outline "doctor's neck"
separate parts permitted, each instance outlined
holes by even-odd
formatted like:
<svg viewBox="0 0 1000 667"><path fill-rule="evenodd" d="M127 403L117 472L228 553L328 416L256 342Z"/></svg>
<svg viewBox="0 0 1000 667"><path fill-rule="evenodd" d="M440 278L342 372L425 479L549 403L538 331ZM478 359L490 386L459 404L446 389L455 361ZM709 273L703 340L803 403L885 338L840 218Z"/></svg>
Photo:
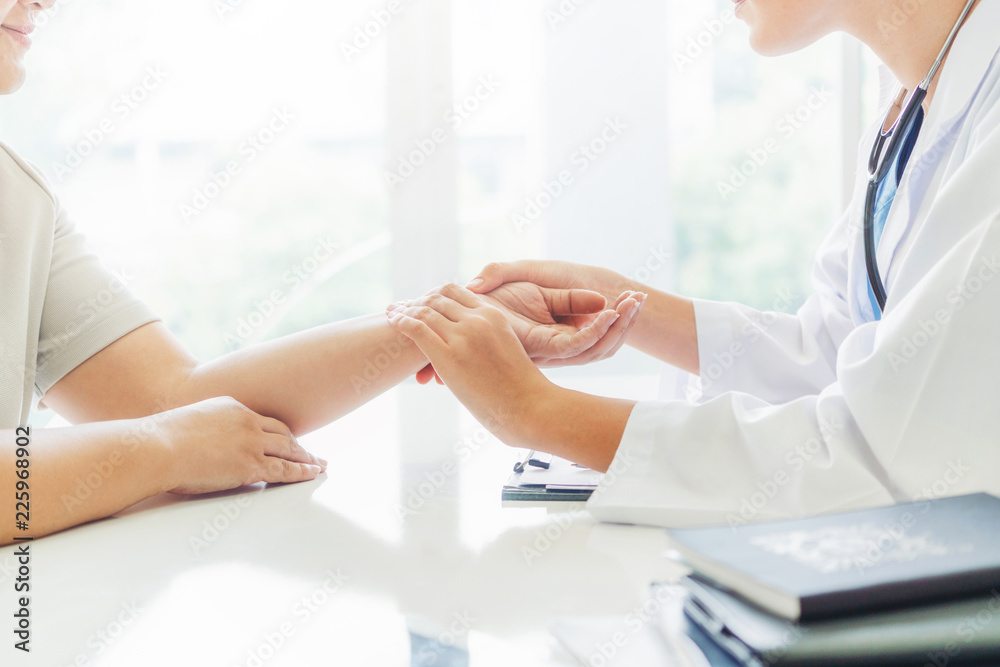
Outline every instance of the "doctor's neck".
<svg viewBox="0 0 1000 667"><path fill-rule="evenodd" d="M851 15L847 17L846 31L868 45L908 91L912 91L927 75L968 0L932 0L928 2L915 2L911 0L862 0L852 4ZM925 112L929 107L940 77L940 69L928 91L924 104ZM974 11L982 0L976 0Z"/></svg>

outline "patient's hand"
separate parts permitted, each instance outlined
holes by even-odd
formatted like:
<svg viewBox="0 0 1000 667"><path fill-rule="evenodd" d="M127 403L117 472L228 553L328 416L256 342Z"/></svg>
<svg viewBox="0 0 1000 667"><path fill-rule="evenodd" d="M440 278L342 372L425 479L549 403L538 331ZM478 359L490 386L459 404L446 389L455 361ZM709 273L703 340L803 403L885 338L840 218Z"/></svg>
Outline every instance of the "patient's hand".
<svg viewBox="0 0 1000 667"><path fill-rule="evenodd" d="M504 285L480 297L503 310L512 327L531 359L539 366L577 365L603 358L605 353L624 344L633 317L628 317L619 325L621 319L638 300L636 293L630 292L620 298L614 309L607 309L604 297L597 293L579 289L568 290L544 288L528 282L517 282ZM598 346L603 354L583 356Z"/></svg>
<svg viewBox="0 0 1000 667"><path fill-rule="evenodd" d="M578 289L552 289L525 282L505 284L489 293L476 297L502 310L529 357L540 367L585 364L611 356L623 345L644 297L641 293L625 292L612 309L607 309L604 297L595 292ZM414 301L400 302L389 307L388 312L415 307L433 308L464 290L456 285L446 285ZM425 382L435 377L433 369L429 366L418 374L418 380Z"/></svg>

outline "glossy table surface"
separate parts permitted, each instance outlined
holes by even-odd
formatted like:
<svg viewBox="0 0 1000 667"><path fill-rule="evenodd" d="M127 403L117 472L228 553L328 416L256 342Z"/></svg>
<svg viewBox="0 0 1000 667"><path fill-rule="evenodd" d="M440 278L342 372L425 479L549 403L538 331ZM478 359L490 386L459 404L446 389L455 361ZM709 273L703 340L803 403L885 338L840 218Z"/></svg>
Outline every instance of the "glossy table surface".
<svg viewBox="0 0 1000 667"><path fill-rule="evenodd" d="M203 497L158 496L111 518L32 543L32 653L15 652L9 629L0 650L0 664L133 666L186 665L237 666L320 665L455 666L574 664L546 629L551 618L596 615L626 618L640 611L651 580L675 579L682 569L663 557L669 543L660 529L597 524L580 508L502 508L499 493L518 454L496 441L464 411L444 389L407 384L387 394L336 423L301 440L306 447L332 462L328 473L312 483L269 487L259 486ZM13 548L0 549L0 613L9 620L15 607ZM639 392L626 385L606 395L650 395L648 380Z"/></svg>

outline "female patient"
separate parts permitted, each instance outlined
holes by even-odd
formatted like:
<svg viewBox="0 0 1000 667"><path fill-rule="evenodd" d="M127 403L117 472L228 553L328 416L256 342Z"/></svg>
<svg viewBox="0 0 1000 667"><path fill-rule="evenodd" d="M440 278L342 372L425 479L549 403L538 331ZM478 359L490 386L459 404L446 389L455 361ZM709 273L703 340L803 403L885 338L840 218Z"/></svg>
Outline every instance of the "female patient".
<svg viewBox="0 0 1000 667"><path fill-rule="evenodd" d="M548 451L601 470L612 469L590 506L604 520L666 524L751 521L976 491L1000 492L1000 410L1000 200L1000 3L996 0L737 0L736 14L749 26L752 47L769 56L797 50L834 31L844 31L866 43L893 73L899 96L885 101L881 118L863 138L854 201L818 252L813 274L815 291L796 315L756 312L740 305L687 299L638 286L649 295L629 340L636 348L701 378L701 400L640 403L612 400L566 391L549 383L526 358L503 316L470 291L453 285L421 302L400 304L388 313L394 326L417 342L447 385L481 420L500 407L510 416L503 425L489 423L506 442ZM607 293L628 280L603 269L550 261L489 266L469 287L480 294L509 281L530 281L546 287L586 287Z"/></svg>
<svg viewBox="0 0 1000 667"><path fill-rule="evenodd" d="M382 314L318 328L201 364L192 358L143 303L126 293L85 249L83 240L37 171L0 143L0 383L0 543L13 541L15 485L30 488L30 534L36 537L111 514L159 492L203 493L259 482L293 482L314 479L327 464L301 448L294 438L340 417L426 365L427 360L407 338L392 330ZM632 318L620 316L636 301L626 293L615 310L604 310L605 298L592 292L543 289L525 283L492 293L491 302L502 307L527 346L522 350L541 363L558 363L562 357L602 353L620 342ZM24 57L30 47L36 17L54 1L0 0L0 93L16 92L25 78ZM30 432L30 475L14 465L19 439L36 396L77 426ZM364 376L365 365L388 349L395 360L373 382L356 387L351 378ZM595 313L592 324L582 329L556 323L553 314ZM84 500L73 495L72 488L97 471L103 483ZM114 300L96 315L83 306L96 295L115 293Z"/></svg>

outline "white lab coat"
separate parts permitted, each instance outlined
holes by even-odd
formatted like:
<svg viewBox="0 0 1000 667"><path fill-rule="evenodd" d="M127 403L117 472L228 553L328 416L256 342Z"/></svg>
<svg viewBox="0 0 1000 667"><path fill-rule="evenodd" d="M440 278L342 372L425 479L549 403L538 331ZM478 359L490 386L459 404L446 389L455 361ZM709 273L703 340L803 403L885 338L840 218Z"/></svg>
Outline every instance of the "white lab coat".
<svg viewBox="0 0 1000 667"><path fill-rule="evenodd" d="M611 470L588 506L599 520L672 526L746 522L790 517L979 491L1000 494L1000 54L1000 0L987 0L974 11L954 44L898 192L878 250L878 261L889 299L881 322L874 322L867 291L862 222L868 156L883 115L861 141L855 195L849 209L819 250L813 273L815 292L796 314L762 313L736 304L699 301L695 304L703 395L698 399L639 403L633 411Z"/></svg>

